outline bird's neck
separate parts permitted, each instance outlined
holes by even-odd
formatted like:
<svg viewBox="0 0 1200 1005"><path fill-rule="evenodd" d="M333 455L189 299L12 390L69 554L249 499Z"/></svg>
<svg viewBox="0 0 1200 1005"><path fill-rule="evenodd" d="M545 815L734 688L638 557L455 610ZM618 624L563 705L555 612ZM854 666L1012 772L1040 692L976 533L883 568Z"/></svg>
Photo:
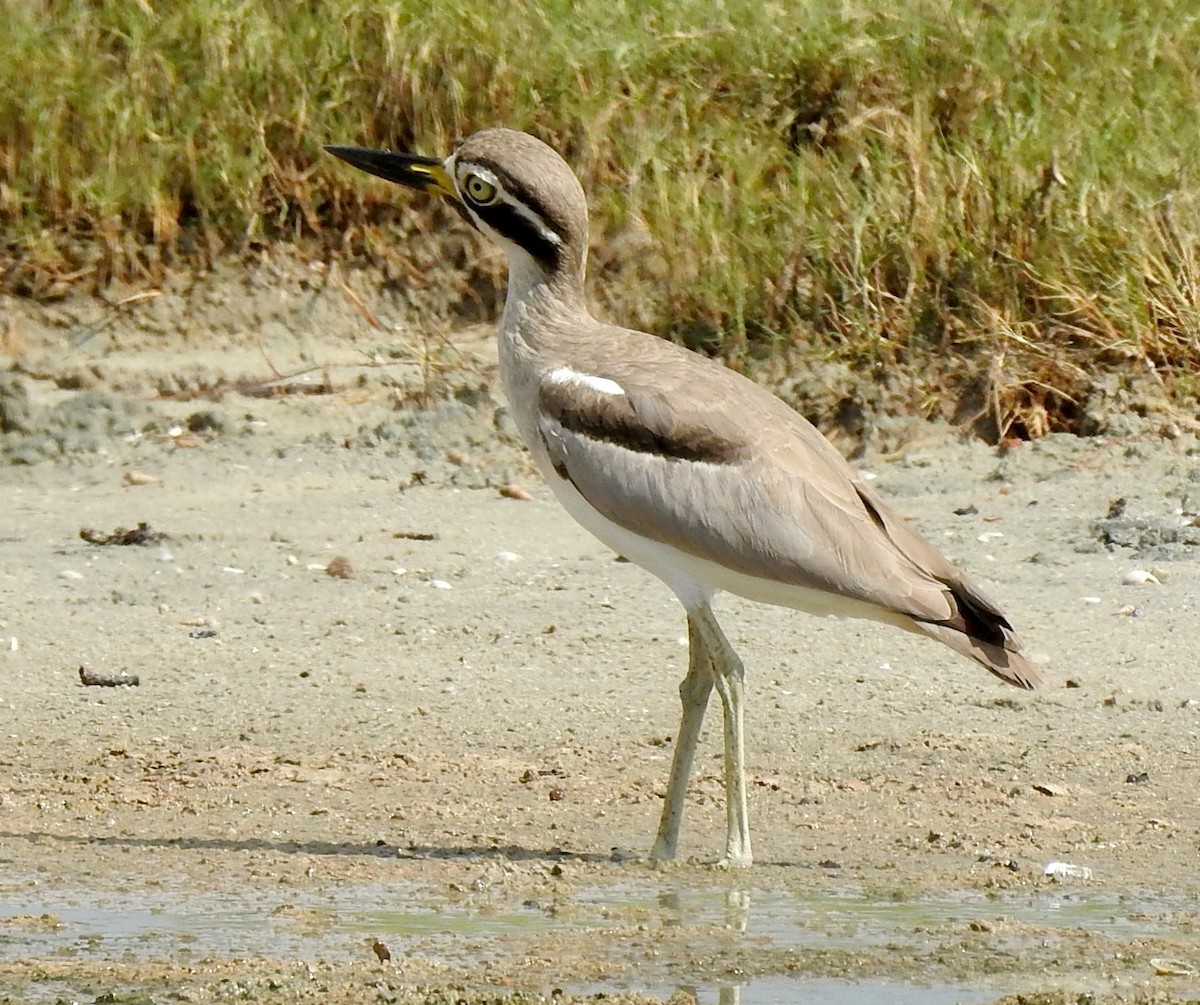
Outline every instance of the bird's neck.
<svg viewBox="0 0 1200 1005"><path fill-rule="evenodd" d="M519 351L541 355L549 351L556 335L564 330L594 322L586 306L583 271L580 267L563 268L550 273L529 255L520 249L510 249L508 254L509 270L507 295L500 325L502 342Z"/></svg>

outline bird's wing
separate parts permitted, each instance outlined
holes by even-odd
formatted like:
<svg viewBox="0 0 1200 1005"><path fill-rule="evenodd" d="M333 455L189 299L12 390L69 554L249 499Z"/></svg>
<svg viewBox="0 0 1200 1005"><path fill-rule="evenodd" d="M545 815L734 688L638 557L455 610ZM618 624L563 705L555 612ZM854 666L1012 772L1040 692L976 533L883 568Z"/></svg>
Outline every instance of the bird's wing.
<svg viewBox="0 0 1200 1005"><path fill-rule="evenodd" d="M711 373L690 389L673 368L664 368L659 381L651 370L611 364L586 379L552 370L539 386L539 429L553 465L604 516L631 531L747 575L849 596L927 618L949 613L931 577L906 575L912 563L894 546L878 513L879 501L862 493L853 473L818 435L814 442L796 427L811 427L788 409L763 408L764 391L727 370L717 371L731 379L714 380ZM746 392L741 402L731 401L731 392ZM684 386L663 386L672 380Z"/></svg>
<svg viewBox="0 0 1200 1005"><path fill-rule="evenodd" d="M1022 675L994 665L1020 646L1001 612L965 575L894 514L814 427L773 395L738 374L666 343L637 341L637 356L626 348L545 373L538 390L539 432L554 468L601 514L626 529L749 576L853 598L914 619L917 629L935 636L1009 680ZM970 638L989 649L982 654L964 647ZM1037 671L1020 671L1031 680Z"/></svg>

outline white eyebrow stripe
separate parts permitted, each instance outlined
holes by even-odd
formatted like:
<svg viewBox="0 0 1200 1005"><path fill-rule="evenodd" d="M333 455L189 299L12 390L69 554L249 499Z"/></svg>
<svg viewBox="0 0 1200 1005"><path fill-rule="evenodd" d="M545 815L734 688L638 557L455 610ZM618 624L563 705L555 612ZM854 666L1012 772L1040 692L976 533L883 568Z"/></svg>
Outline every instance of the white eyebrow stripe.
<svg viewBox="0 0 1200 1005"><path fill-rule="evenodd" d="M510 197L506 191L501 188L501 199L507 204L513 207L517 213L535 226L542 237L558 247L562 246L562 240L557 233L548 227L542 219L525 205L516 201Z"/></svg>
<svg viewBox="0 0 1200 1005"><path fill-rule="evenodd" d="M547 379L556 383L567 383L580 385L603 394L618 396L624 396L626 392L623 387L615 381L607 378L580 372L565 366L561 366L547 373Z"/></svg>
<svg viewBox="0 0 1200 1005"><path fill-rule="evenodd" d="M455 159L455 166L453 175L456 188L459 188L459 194L462 198L459 174L468 175L475 174L490 184L499 192L503 192L503 187L493 173L486 168L479 165L467 163L459 165Z"/></svg>

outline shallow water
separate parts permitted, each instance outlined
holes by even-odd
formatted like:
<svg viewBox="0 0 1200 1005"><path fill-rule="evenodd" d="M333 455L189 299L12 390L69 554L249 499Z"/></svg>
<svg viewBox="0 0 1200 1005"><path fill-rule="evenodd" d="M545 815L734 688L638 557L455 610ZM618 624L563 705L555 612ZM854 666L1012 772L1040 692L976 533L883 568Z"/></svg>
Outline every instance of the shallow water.
<svg viewBox="0 0 1200 1005"><path fill-rule="evenodd" d="M796 1005L800 1000L806 1005L972 1005L994 1001L998 994L990 991L973 991L947 986L922 986L880 981L848 982L819 979L769 978L740 985L717 989L689 988L699 1005ZM666 998L677 988L665 987L653 991Z"/></svg>
<svg viewBox="0 0 1200 1005"><path fill-rule="evenodd" d="M990 923L997 919L1130 937L1168 934L1171 928L1147 905L1060 887L988 898L976 894L929 899L874 899L863 896L803 896L781 891L648 881L583 889L567 901L494 903L487 894L446 893L413 886L331 887L318 892L292 889L194 895L179 891L28 893L0 898L0 961L76 958L131 961L242 957L331 961L368 958L367 943L377 938L387 945L395 958L424 958L468 968L521 953L531 936L597 932L597 956L621 954L620 939L607 946L599 932L684 929L697 946L719 939L758 948L855 950L896 944L919 954L931 931L953 924ZM702 1005L773 1005L786 1002L949 1005L992 1001L1007 991L1005 987L917 986L877 979L852 982L799 975L754 977L725 982L706 976L691 984L659 969L641 985L626 979L562 985L573 992L638 990L667 997L680 986L691 991ZM47 1002L61 996L63 989L46 987Z"/></svg>

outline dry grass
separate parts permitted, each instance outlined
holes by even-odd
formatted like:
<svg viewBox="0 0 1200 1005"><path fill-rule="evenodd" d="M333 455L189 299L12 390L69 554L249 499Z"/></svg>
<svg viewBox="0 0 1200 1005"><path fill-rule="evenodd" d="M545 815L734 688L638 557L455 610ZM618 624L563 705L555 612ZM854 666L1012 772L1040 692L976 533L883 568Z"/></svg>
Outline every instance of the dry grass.
<svg viewBox="0 0 1200 1005"><path fill-rule="evenodd" d="M5 288L42 298L132 275L155 283L168 268L190 267L249 244L306 241L313 251L387 262L400 282L421 282L404 258L428 254L446 211L405 200L320 154L326 141L447 151L458 137L491 123L530 129L556 145L578 168L594 204L597 300L611 316L746 362L783 353L836 360L877 381L901 371L917 375L926 407L971 420L990 437L1082 428L1085 400L1105 374L1139 374L1193 415L1200 392L1200 129L1200 14L1185 0L1108 4L931 0L919 4L821 0L803 7L749 0L620 3L336 0L310 3L128 0L1 0L9 58L0 64L0 213ZM496 258L475 256L463 300L503 281Z"/></svg>

